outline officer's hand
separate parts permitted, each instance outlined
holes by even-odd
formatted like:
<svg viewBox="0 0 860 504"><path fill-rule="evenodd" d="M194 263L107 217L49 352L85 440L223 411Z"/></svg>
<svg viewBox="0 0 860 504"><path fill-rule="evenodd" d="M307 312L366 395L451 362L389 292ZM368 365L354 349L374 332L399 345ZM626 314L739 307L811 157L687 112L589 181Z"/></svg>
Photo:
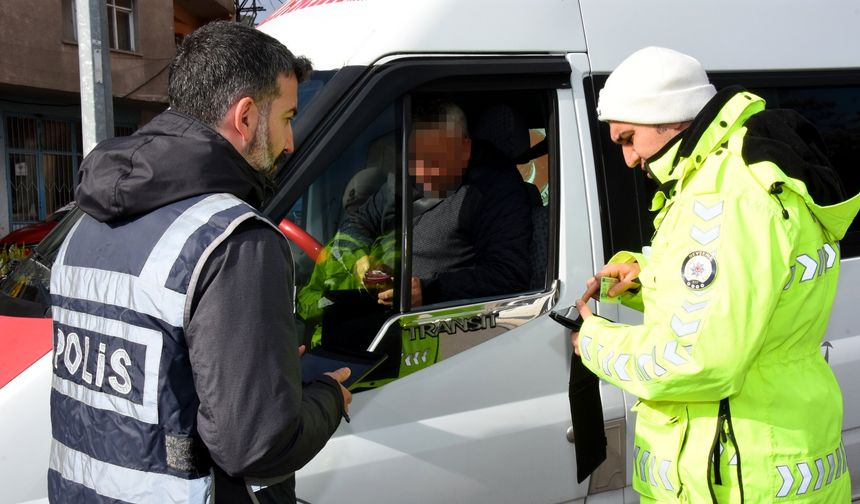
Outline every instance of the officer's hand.
<svg viewBox="0 0 860 504"><path fill-rule="evenodd" d="M592 313L586 302L581 299L576 301L576 306L584 322L588 317L592 316ZM579 331L571 331L571 339L574 350L576 355L580 355L579 344Z"/></svg>
<svg viewBox="0 0 860 504"><path fill-rule="evenodd" d="M620 280L608 290L609 297L615 297L633 288L641 286L637 281L640 271L640 265L636 262L633 263L618 263L605 265L594 277L590 278L586 281L586 289L581 298L585 303L590 298L597 300L599 296L600 286L600 278L605 277L610 277L617 278Z"/></svg>
<svg viewBox="0 0 860 504"><path fill-rule="evenodd" d="M347 366L334 371L323 373L329 376L336 380L340 384L341 392L343 397L344 413L348 413L349 408L352 398L352 394L343 386L343 382L349 378L351 371Z"/></svg>
<svg viewBox="0 0 860 504"><path fill-rule="evenodd" d="M303 356L306 350L306 346L304 345L300 345L298 349L298 354L300 358Z"/></svg>
<svg viewBox="0 0 860 504"><path fill-rule="evenodd" d="M412 306L420 306L423 304L421 283L419 279L412 276L411 283ZM392 306L393 302L394 289L389 289L378 293L378 303L387 306Z"/></svg>
<svg viewBox="0 0 860 504"><path fill-rule="evenodd" d="M354 269L355 278L363 285L364 276L366 272L370 269L370 259L368 255L364 255L355 262Z"/></svg>

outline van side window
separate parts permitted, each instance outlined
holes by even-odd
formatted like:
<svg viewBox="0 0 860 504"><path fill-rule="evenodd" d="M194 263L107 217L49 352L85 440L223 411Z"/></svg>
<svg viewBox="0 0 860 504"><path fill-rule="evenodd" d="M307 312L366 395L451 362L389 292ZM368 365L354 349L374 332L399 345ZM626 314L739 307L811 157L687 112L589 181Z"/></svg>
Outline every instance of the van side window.
<svg viewBox="0 0 860 504"><path fill-rule="evenodd" d="M494 313L480 313L489 301L546 291L548 279L550 180L548 138L556 130L549 120L550 101L555 94L548 91L524 91L415 93L400 98L367 124L316 177L293 204L280 226L290 240L296 266L296 310L307 344L337 350L376 350L390 356L365 385L371 388L422 369L501 333ZM401 296L402 278L414 278L418 288ZM450 318L459 306L473 305L461 317ZM401 250L410 251L403 261Z"/></svg>
<svg viewBox="0 0 860 504"><path fill-rule="evenodd" d="M545 138L546 120L525 93L515 96L461 93L452 95L417 94L413 96L413 112L409 151L409 170L416 183L412 219L411 274L421 287L413 290L412 308L418 310L425 306L454 301L471 301L483 298L502 297L543 287L546 267L545 250L538 257L534 252L545 245L546 231L545 206L549 200L546 152L531 150ZM432 117L446 107L453 107L463 116L451 131L465 128L460 137L441 139L448 144L443 148L437 135L428 132Z"/></svg>
<svg viewBox="0 0 860 504"><path fill-rule="evenodd" d="M324 341L330 347L366 348L386 319L394 313L393 307L379 304L372 290L378 287L365 281L365 275L378 272L393 276L397 266L395 233L397 205L394 200L396 161L394 105L388 107L365 127L361 132L305 191L289 211L287 232L296 265L296 304L297 320L303 325L306 343L316 347ZM353 216L369 206L375 200L383 202L388 212L371 228L355 227ZM302 237L306 232L311 238Z"/></svg>
<svg viewBox="0 0 860 504"><path fill-rule="evenodd" d="M731 85L741 85L766 99L768 108L787 108L796 110L814 124L821 134L827 148L827 155L840 177L848 195L860 193L860 173L855 168L856 160L860 154L860 77L857 73L811 72L762 73L721 73L710 76L717 89ZM599 168L598 173L601 206L609 217L603 221L605 257L610 257L617 250L639 248L649 242L653 232L652 218L647 209L655 188L653 182L629 173L617 148L609 139L607 126L597 121L595 111L596 98L605 81L606 75L586 79L585 86L592 91L587 95L593 130L599 132L593 142ZM860 255L860 220L855 220L840 245L843 259ZM631 226L631 217L635 214L636 219Z"/></svg>

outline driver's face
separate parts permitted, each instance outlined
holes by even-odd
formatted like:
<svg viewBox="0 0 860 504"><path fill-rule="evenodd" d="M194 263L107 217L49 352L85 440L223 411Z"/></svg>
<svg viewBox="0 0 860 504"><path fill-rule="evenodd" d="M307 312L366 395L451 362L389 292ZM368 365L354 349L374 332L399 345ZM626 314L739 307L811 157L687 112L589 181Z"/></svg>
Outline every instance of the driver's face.
<svg viewBox="0 0 860 504"><path fill-rule="evenodd" d="M462 179L469 161L471 149L471 141L458 129L443 122L418 125L411 135L410 142L409 171L426 196L439 197L446 196L460 187Z"/></svg>

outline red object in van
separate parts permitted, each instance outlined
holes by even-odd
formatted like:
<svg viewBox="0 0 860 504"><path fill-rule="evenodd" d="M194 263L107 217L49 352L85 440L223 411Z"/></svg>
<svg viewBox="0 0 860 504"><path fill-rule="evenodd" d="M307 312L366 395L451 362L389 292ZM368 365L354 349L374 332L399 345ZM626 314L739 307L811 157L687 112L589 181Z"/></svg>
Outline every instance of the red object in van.
<svg viewBox="0 0 860 504"><path fill-rule="evenodd" d="M290 240L297 244L312 260L318 263L324 259L324 254L322 254L323 246L312 236L287 218L283 218L278 225L279 230Z"/></svg>

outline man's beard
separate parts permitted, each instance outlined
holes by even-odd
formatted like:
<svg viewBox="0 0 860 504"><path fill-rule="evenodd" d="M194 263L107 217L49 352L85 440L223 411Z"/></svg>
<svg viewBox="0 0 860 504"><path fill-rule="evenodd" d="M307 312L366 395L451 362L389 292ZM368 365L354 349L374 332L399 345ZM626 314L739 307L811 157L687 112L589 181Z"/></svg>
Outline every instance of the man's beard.
<svg viewBox="0 0 860 504"><path fill-rule="evenodd" d="M272 155L272 151L268 136L268 111L264 114L260 114L258 126L250 144L248 152L245 156L251 166L257 171L261 172L267 177L271 178L274 172L275 160L275 156Z"/></svg>

